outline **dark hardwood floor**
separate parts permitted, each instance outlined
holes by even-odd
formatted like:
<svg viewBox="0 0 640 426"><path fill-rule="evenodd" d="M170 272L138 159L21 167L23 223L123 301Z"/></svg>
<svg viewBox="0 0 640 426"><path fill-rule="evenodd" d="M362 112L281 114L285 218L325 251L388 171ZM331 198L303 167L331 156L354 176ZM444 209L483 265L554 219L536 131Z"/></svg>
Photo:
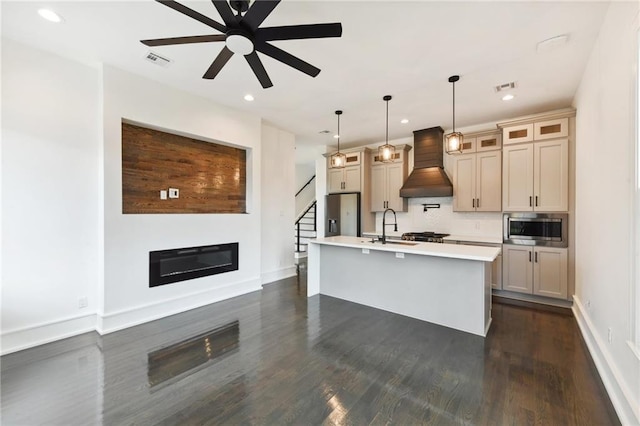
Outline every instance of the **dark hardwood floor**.
<svg viewBox="0 0 640 426"><path fill-rule="evenodd" d="M306 297L304 264L300 276L265 286L264 290L100 337L94 332L1 357L1 421L3 425L103 425L326 424L367 424L590 425L619 424L573 318L569 316L494 303L492 327L487 339L325 296Z"/></svg>

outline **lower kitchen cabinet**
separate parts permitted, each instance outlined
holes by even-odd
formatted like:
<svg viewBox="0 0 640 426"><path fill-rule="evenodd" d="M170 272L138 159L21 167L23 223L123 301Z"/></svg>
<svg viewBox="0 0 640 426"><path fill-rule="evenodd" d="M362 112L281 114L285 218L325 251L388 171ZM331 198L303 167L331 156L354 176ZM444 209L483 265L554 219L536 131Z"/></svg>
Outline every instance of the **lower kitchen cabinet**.
<svg viewBox="0 0 640 426"><path fill-rule="evenodd" d="M535 247L503 244L503 290L525 293L548 297L563 299L567 299L567 249L539 246Z"/></svg>

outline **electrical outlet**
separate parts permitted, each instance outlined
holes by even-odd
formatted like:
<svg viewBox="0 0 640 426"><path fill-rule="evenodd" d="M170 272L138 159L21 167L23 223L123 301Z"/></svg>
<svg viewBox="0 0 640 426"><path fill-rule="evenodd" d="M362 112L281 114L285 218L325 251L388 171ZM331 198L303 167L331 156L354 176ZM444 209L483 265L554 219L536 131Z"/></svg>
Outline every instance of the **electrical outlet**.
<svg viewBox="0 0 640 426"><path fill-rule="evenodd" d="M612 337L613 339L612 333L612 329L610 326L608 329L608 342L611 343L612 343Z"/></svg>
<svg viewBox="0 0 640 426"><path fill-rule="evenodd" d="M86 297L80 297L78 300L78 307L81 308L86 308L88 305L88 298Z"/></svg>
<svg viewBox="0 0 640 426"><path fill-rule="evenodd" d="M175 199L179 198L179 189L173 188L169 188L168 193L169 198L173 198Z"/></svg>
<svg viewBox="0 0 640 426"><path fill-rule="evenodd" d="M168 196L167 198L167 190L161 190L160 193L160 199L163 200L167 200Z"/></svg>
<svg viewBox="0 0 640 426"><path fill-rule="evenodd" d="M363 248L362 251L363 254L368 254L370 253L370 249L366 248Z"/></svg>
<svg viewBox="0 0 640 426"><path fill-rule="evenodd" d="M401 259L405 257L405 254L403 253L397 252L395 255L396 258L401 258Z"/></svg>

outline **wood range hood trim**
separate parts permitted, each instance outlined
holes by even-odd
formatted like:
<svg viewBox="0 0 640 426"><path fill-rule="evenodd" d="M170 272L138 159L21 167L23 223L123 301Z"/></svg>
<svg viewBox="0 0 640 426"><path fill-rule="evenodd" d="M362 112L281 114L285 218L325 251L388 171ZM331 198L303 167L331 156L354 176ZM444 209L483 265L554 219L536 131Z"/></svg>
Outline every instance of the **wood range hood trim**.
<svg viewBox="0 0 640 426"><path fill-rule="evenodd" d="M440 126L421 130L414 131L414 169L409 176L400 190L400 196L406 198L429 197L442 197L453 196L453 186L446 173L443 166L443 139L444 131Z"/></svg>

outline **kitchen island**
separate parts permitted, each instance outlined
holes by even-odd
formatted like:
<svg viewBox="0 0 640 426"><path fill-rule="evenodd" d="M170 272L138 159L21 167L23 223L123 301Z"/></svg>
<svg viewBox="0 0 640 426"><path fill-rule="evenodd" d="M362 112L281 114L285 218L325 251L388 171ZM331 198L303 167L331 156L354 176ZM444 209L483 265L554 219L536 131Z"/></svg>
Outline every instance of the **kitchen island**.
<svg viewBox="0 0 640 426"><path fill-rule="evenodd" d="M371 238L338 236L311 240L309 245L308 264L308 297L321 294L330 296L415 318L478 335L485 336L491 323L491 263L500 252L500 248L402 241L372 242Z"/></svg>

